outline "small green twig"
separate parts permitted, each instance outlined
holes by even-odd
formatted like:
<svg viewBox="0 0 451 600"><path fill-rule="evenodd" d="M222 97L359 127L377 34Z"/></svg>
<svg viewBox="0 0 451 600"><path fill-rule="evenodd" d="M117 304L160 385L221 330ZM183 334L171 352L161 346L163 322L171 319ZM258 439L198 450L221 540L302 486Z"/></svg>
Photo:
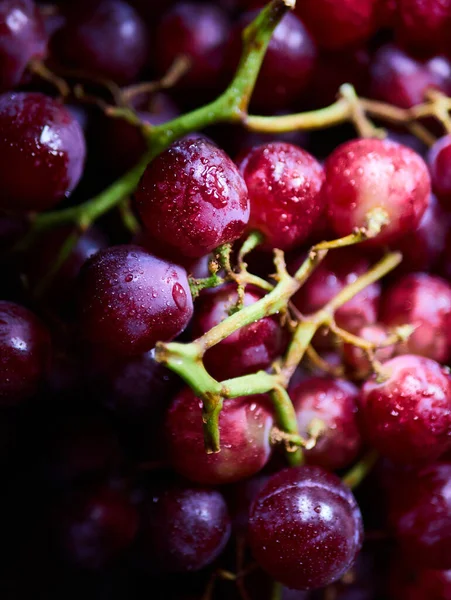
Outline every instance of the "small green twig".
<svg viewBox="0 0 451 600"><path fill-rule="evenodd" d="M352 489L355 489L363 480L373 468L377 460L378 456L375 451L371 450L355 465L348 472L342 479L343 483Z"/></svg>

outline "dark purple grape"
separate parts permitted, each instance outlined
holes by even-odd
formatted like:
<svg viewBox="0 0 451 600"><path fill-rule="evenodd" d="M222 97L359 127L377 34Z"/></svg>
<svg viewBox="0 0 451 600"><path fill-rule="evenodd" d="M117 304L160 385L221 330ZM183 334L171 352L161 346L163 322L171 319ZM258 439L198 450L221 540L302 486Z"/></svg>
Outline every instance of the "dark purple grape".
<svg viewBox="0 0 451 600"><path fill-rule="evenodd" d="M429 56L439 53L445 49L451 18L451 4L450 0L416 0L397 0L397 18L395 30L395 35L401 44L418 53Z"/></svg>
<svg viewBox="0 0 451 600"><path fill-rule="evenodd" d="M296 413L299 431L300 435L307 439L312 435L311 428L317 419L322 425L322 430L314 447L303 451L308 464L320 466L331 471L347 467L357 458L362 446L362 441L358 421L358 402L359 390L353 384L344 380L321 377L312 377L304 380L290 391L290 396Z"/></svg>
<svg viewBox="0 0 451 600"><path fill-rule="evenodd" d="M283 353L287 337L279 322L277 317L265 317L237 331L218 344L207 351L204 361L208 371L219 380L223 380L255 372L262 369L266 369L275 359ZM217 290L202 297L197 304L193 322L193 337L199 337L221 322L230 314L229 311L238 303L238 295L234 283L222 287ZM244 297L243 306L250 306L262 298L263 294L256 288L247 286Z"/></svg>
<svg viewBox="0 0 451 600"><path fill-rule="evenodd" d="M56 533L61 551L68 562L75 566L87 569L94 570L102 568L119 555L131 544L137 532L138 526L138 515L126 492L104 486L90 490L85 490L71 493L66 502L60 509L55 524L57 528Z"/></svg>
<svg viewBox="0 0 451 600"><path fill-rule="evenodd" d="M368 437L373 446L384 456L396 463L410 465L432 462L441 456L451 445L451 379L447 371L433 360L413 355L401 355L383 364L383 376L374 376L363 385L361 398L363 419Z"/></svg>
<svg viewBox="0 0 451 600"><path fill-rule="evenodd" d="M0 301L0 406L15 406L30 398L38 391L48 372L50 364L51 350L50 337L48 331L35 315L25 308L10 302Z"/></svg>
<svg viewBox="0 0 451 600"><path fill-rule="evenodd" d="M406 324L413 325L415 329L407 340L396 347L397 354L414 354L421 355L439 362L444 362L449 358L451 351L451 285L443 279L424 273L412 273L404 276L395 283L382 295L381 320L387 327L392 328Z"/></svg>
<svg viewBox="0 0 451 600"><path fill-rule="evenodd" d="M55 61L64 67L78 70L85 75L113 81L121 86L135 80L146 64L149 41L146 27L137 12L128 4L120 0L99 0L95 2L84 0L76 5L69 3L66 8L66 23L55 34L51 43L52 54Z"/></svg>
<svg viewBox="0 0 451 600"><path fill-rule="evenodd" d="M2 208L15 211L41 211L53 206L71 193L80 179L83 169L86 151L83 133L78 123L60 102L39 93L8 93L0 96L0 152L2 159L0 170L0 184L1 190L0 203Z"/></svg>
<svg viewBox="0 0 451 600"><path fill-rule="evenodd" d="M242 235L249 218L249 202L246 185L236 167L223 151L203 136L190 136L175 143L148 165L135 194L138 210L147 230L158 244L176 256L180 254L195 258L203 256L222 244L234 241Z"/></svg>
<svg viewBox="0 0 451 600"><path fill-rule="evenodd" d="M415 567L410 567L398 561L394 563L391 570L390 585L390 598L393 600L423 600L451 600L451 570L443 570L423 569Z"/></svg>
<svg viewBox="0 0 451 600"><path fill-rule="evenodd" d="M370 95L375 98L403 108L409 108L424 101L424 97L428 88L433 87L446 93L450 92L450 83L451 65L445 57L438 56L426 61L420 61L413 58L395 46L389 44L380 47L374 55L370 71L371 82L370 89Z"/></svg>
<svg viewBox="0 0 451 600"><path fill-rule="evenodd" d="M201 90L207 93L216 87L219 82L219 73L221 64L223 60L224 48L229 32L229 21L226 13L218 6L213 3L189 2L183 1L178 3L164 15L157 28L153 61L159 74L163 76L179 57L187 57L190 62L187 73L178 80L175 87L182 90L186 93L192 94L194 90Z"/></svg>
<svg viewBox="0 0 451 600"><path fill-rule="evenodd" d="M202 403L189 388L185 388L174 400L168 411L165 427L169 455L173 467L182 475L201 484L214 485L234 482L252 476L263 468L271 456L270 434L273 423L273 418L266 396L251 396L226 400L219 418L219 427L221 439L221 452L208 455L205 450L202 422Z"/></svg>
<svg viewBox="0 0 451 600"><path fill-rule="evenodd" d="M256 111L271 112L285 109L298 99L308 87L313 75L316 63L317 53L315 44L309 32L298 17L290 13L284 17L276 28L270 41L251 99L252 106ZM229 46L227 61L228 70L231 76L238 64L242 48L243 29L258 15L256 11L243 15L240 19L232 34Z"/></svg>
<svg viewBox="0 0 451 600"><path fill-rule="evenodd" d="M350 235L356 228L366 227L368 217L373 210L382 209L388 217L388 222L377 236L366 243L378 246L391 242L412 231L418 226L427 207L430 194L430 179L427 168L422 158L410 149L392 141L373 139L359 139L350 141L340 146L331 154L326 163L326 181L323 188L328 206L330 222L338 236Z"/></svg>
<svg viewBox="0 0 451 600"><path fill-rule="evenodd" d="M438 569L451 569L451 496L449 492L451 481L451 463L437 463L418 472L412 473L410 477L406 477L391 489L391 504L389 516L392 528L404 554L408 557L410 562L423 568Z"/></svg>
<svg viewBox="0 0 451 600"><path fill-rule="evenodd" d="M329 473L318 467L301 467L282 470L271 478L256 498L252 506L249 524L251 549L257 562L275 579L290 588L299 589L309 589L323 587L340 578L351 566L362 543L363 526L360 511L352 494L335 475Z"/></svg>
<svg viewBox="0 0 451 600"><path fill-rule="evenodd" d="M170 341L184 330L192 316L193 308L192 299L185 270L179 266L157 258L138 246L124 245L101 250L85 263L81 270L79 283L80 287L80 306L82 327L85 338L95 344L107 346L109 350L121 354L140 354L153 348L158 341Z"/></svg>
<svg viewBox="0 0 451 600"><path fill-rule="evenodd" d="M310 235L325 206L324 198L321 192L324 180L324 172L322 166L308 153L294 145L280 142L273 142L252 149L239 159L238 165L248 188L251 208L249 228L259 230L264 234L267 248L291 249L304 242Z"/></svg>
<svg viewBox="0 0 451 600"><path fill-rule="evenodd" d="M47 35L38 9L31 0L3 0L0 4L0 91L3 92L13 88L23 82L25 72L30 61L44 59L47 53Z"/></svg>
<svg viewBox="0 0 451 600"><path fill-rule="evenodd" d="M230 537L231 525L226 503L219 491L166 482L165 483L151 487L141 506L141 521L137 547L140 563L153 573L176 573L200 570L211 563L221 554Z"/></svg>
<svg viewBox="0 0 451 600"><path fill-rule="evenodd" d="M296 4L296 12L311 32L320 47L332 50L340 50L347 47L352 47L368 40L377 28L377 8L378 0L344 0L337 4L334 0L304 0Z"/></svg>
<svg viewBox="0 0 451 600"><path fill-rule="evenodd" d="M432 188L434 192L445 207L449 210L451 209L451 177L450 173L451 155L451 135L447 135L442 137L432 145L429 151L428 158L428 163L431 176Z"/></svg>

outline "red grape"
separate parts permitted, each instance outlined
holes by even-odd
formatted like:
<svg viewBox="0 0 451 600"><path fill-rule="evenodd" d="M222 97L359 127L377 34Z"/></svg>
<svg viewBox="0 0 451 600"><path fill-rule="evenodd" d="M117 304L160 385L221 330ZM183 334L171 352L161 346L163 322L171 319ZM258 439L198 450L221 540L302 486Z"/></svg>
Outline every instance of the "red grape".
<svg viewBox="0 0 451 600"><path fill-rule="evenodd" d="M85 263L80 272L80 304L82 327L84 336L93 343L108 346L110 350L122 354L138 354L148 351L159 341L169 341L183 331L192 316L193 308L186 272L182 267L157 258L138 246L124 245L101 250Z"/></svg>
<svg viewBox="0 0 451 600"><path fill-rule="evenodd" d="M190 136L177 142L151 162L144 173L135 195L138 210L147 230L162 249L167 247L174 253L196 258L203 256L222 244L234 241L240 237L246 227L249 217L249 202L246 186L236 167L223 151L203 136Z"/></svg>
<svg viewBox="0 0 451 600"><path fill-rule="evenodd" d="M86 75L113 81L121 85L132 82L142 70L147 60L148 42L148 34L144 23L136 11L128 4L120 0L99 0L95 2L85 0L76 4L69 3L66 8L66 22L55 34L51 42L52 53L55 60L64 67L81 71Z"/></svg>
<svg viewBox="0 0 451 600"><path fill-rule="evenodd" d="M426 61L419 61L409 56L402 50L390 44L379 47L374 56L370 71L371 80L370 95L375 98L393 104L402 108L409 108L424 101L425 93L429 87L437 88L444 92L449 92L451 65L446 58L438 56Z"/></svg>
<svg viewBox="0 0 451 600"><path fill-rule="evenodd" d="M340 146L331 154L326 163L326 179L324 190L329 210L329 217L336 234L343 236L350 234L357 228L367 227L367 218L373 210L382 209L388 217L388 222L374 239L367 242L376 245L389 243L412 231L418 226L427 207L430 193L430 180L426 165L421 157L408 148L391 141L375 139L359 139L348 142Z"/></svg>
<svg viewBox="0 0 451 600"><path fill-rule="evenodd" d="M299 98L303 91L307 89L314 72L317 54L315 44L310 34L298 17L289 12L281 21L275 29L267 50L251 100L252 106L256 111L271 112L284 109ZM242 37L244 28L256 17L257 11L244 14L241 18L232 35L228 52L227 63L228 69L232 74L238 63L242 48ZM272 93L267 93L270 88Z"/></svg>
<svg viewBox="0 0 451 600"><path fill-rule="evenodd" d="M451 600L451 570L446 571L441 570L409 568L396 562L392 570L392 574L390 584L391 599L396 600L402 599L407 600Z"/></svg>
<svg viewBox="0 0 451 600"><path fill-rule="evenodd" d="M451 4L450 0L429 0L426 2L423 0L397 0L397 19L395 31L397 38L401 44L413 50L422 54L432 55L439 52L444 48L448 33L451 19Z"/></svg>
<svg viewBox="0 0 451 600"><path fill-rule="evenodd" d="M353 376L360 379L363 379L369 376L373 370L366 353L359 347L349 343L343 345L343 357L346 363L353 371ZM377 345L382 345L386 342L388 335L387 328L380 324L373 324L364 326L356 330L355 334L367 341ZM393 355L395 351L395 345L385 346L384 346L375 350L374 355L375 360L382 362L389 360Z"/></svg>
<svg viewBox="0 0 451 600"><path fill-rule="evenodd" d="M0 301L0 406L6 406L17 405L30 398L38 391L48 372L50 364L51 347L49 334L46 328L33 313L21 306L10 302Z"/></svg>
<svg viewBox="0 0 451 600"><path fill-rule="evenodd" d="M296 11L307 27L312 32L315 39L322 48L334 50L340 50L349 46L355 46L367 40L375 32L377 25L377 6L378 0L343 0L338 3L334 0L304 0L296 4Z"/></svg>
<svg viewBox="0 0 451 600"><path fill-rule="evenodd" d="M442 137L430 148L428 156L428 163L431 176L432 188L440 200L448 210L451 209L451 178L449 165L451 164L451 135L447 135Z"/></svg>
<svg viewBox="0 0 451 600"><path fill-rule="evenodd" d="M97 489L72 493L65 504L60 508L57 525L58 529L58 540L65 558L73 565L87 569L97 569L102 568L130 545L136 534L138 527L138 516L135 508L125 492L104 486Z"/></svg>
<svg viewBox="0 0 451 600"><path fill-rule="evenodd" d="M38 9L31 0L3 0L0 5L0 91L6 91L15 87L23 82L24 74L27 67L31 60L42 59L47 55L47 36Z"/></svg>
<svg viewBox="0 0 451 600"><path fill-rule="evenodd" d="M185 90L189 92L194 88L202 89L215 87L214 84L218 82L218 74L223 58L224 46L229 33L229 21L225 12L218 6L213 3L188 2L184 1L176 4L162 18L157 29L154 53L154 61L159 75L164 75L170 68L176 59L182 56L187 57L191 62L186 74L177 81L176 88Z"/></svg>
<svg viewBox="0 0 451 600"><path fill-rule="evenodd" d="M219 418L219 426L221 438L221 453L207 454L204 447L204 438L202 424L202 403L189 388L185 388L174 400L168 411L166 423L166 433L168 444L168 449L173 467L181 474L191 480L204 484L213 485L232 482L252 476L264 467L271 455L270 434L273 423L273 417L268 407L266 396L252 396L226 400Z"/></svg>
<svg viewBox="0 0 451 600"><path fill-rule="evenodd" d="M77 184L81 176L84 164L86 151L83 133L78 123L61 103L39 93L7 93L0 96L0 153L3 158L0 169L0 183L2 190L0 202L3 208L16 211L32 210L41 211L51 207L70 194Z"/></svg>
<svg viewBox="0 0 451 600"><path fill-rule="evenodd" d="M390 360L383 365L384 380L374 376L363 385L362 392L362 414L369 440L380 453L396 463L409 465L434 461L450 447L451 441L451 379L447 371L433 360L413 355L403 355Z"/></svg>
<svg viewBox="0 0 451 600"><path fill-rule="evenodd" d="M390 510L389 515L392 527L403 552L413 564L421 565L421 568L440 569L446 570L451 568L451 496L449 492L451 481L451 463L438 463L412 474L409 478L405 478L391 490Z"/></svg>
<svg viewBox="0 0 451 600"><path fill-rule="evenodd" d="M141 564L155 573L167 572L174 573L200 570L215 560L222 552L230 536L231 525L226 503L219 491L189 486L185 484L154 485L150 490L141 507L141 524L139 537L137 543Z"/></svg>
<svg viewBox="0 0 451 600"><path fill-rule="evenodd" d="M362 521L360 511L352 494L337 477L318 467L301 467L282 470L272 477L257 496L252 506L249 527L251 548L258 563L274 578L290 588L299 589L319 588L339 579L351 566L362 543Z"/></svg>
<svg viewBox="0 0 451 600"><path fill-rule="evenodd" d="M383 295L381 319L384 324L391 328L405 324L414 325L415 329L406 342L398 345L397 352L421 355L443 363L449 358L451 351L451 285L442 279L423 273L416 274L407 274L400 279Z"/></svg>
<svg viewBox="0 0 451 600"><path fill-rule="evenodd" d="M324 207L324 199L321 192L324 179L323 168L311 155L294 145L281 142L273 142L252 149L239 159L239 167L248 188L251 207L249 229L256 229L265 234L266 248L290 249L306 240L309 236Z"/></svg>
<svg viewBox="0 0 451 600"><path fill-rule="evenodd" d="M317 465L329 470L335 470L347 467L357 458L362 444L361 436L359 431L357 415L358 407L358 389L351 383L344 380L321 377L311 377L304 380L289 392L296 412L299 432L305 439L309 439L310 429L314 420L319 420L324 428L313 448L303 451L308 464Z"/></svg>
<svg viewBox="0 0 451 600"><path fill-rule="evenodd" d="M297 308L305 315L311 314L321 309L347 285L351 284L360 276L367 272L371 266L369 260L350 249L341 249L330 252L326 258L312 274L299 292L293 297L293 301ZM374 324L377 318L381 288L379 283L373 283L346 303L335 312L335 318L337 325L352 332L366 325ZM292 266L296 268L301 264L302 260L298 260Z"/></svg>
<svg viewBox="0 0 451 600"><path fill-rule="evenodd" d="M265 317L237 331L218 344L207 351L204 361L208 371L217 379L223 380L255 372L262 369L266 369L276 358L282 354L286 343L286 336L276 317ZM231 308L237 304L238 300L236 285L230 284L202 297L197 304L193 322L193 336L198 338L227 317ZM260 299L264 295L257 288L246 287L243 306L250 306Z"/></svg>

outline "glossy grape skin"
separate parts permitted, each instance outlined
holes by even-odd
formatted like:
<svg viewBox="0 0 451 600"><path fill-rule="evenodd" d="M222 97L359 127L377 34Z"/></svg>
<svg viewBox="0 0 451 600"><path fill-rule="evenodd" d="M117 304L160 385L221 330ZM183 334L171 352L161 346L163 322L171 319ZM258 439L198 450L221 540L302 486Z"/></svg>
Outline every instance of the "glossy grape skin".
<svg viewBox="0 0 451 600"><path fill-rule="evenodd" d="M0 406L16 406L31 398L37 392L44 381L49 369L51 357L51 346L49 333L46 328L35 315L25 308L11 302L0 301Z"/></svg>
<svg viewBox="0 0 451 600"><path fill-rule="evenodd" d="M451 66L448 60L442 56L438 56L426 61L417 60L407 54L401 49L391 44L387 44L379 48L374 55L370 70L371 81L370 90L371 97L393 104L402 108L409 108L424 101L425 93L429 87L437 88L447 94L450 90L450 78Z"/></svg>
<svg viewBox="0 0 451 600"><path fill-rule="evenodd" d="M299 431L300 435L306 439L310 437L310 428L314 419L321 421L324 428L315 445L312 449L304 450L304 455L308 464L319 466L331 471L347 467L356 459L360 451L362 444L358 421L358 388L348 381L323 377L312 377L304 380L291 390L290 395L296 413Z"/></svg>
<svg viewBox="0 0 451 600"><path fill-rule="evenodd" d="M250 542L253 554L258 563L275 579L288 587L296 589L310 589L325 586L340 578L352 564L361 545L363 529L360 511L352 494L335 475L329 473L318 467L307 466L282 470L272 477L258 495L252 506L249 524Z"/></svg>
<svg viewBox="0 0 451 600"><path fill-rule="evenodd" d="M402 263L397 267L396 274L419 271L428 271L436 265L446 246L446 236L449 226L449 216L440 205L435 196L431 194L428 206L418 226L415 230L399 239L393 246L402 253L403 257Z"/></svg>
<svg viewBox="0 0 451 600"><path fill-rule="evenodd" d="M287 341L287 337L276 317L272 316L261 319L244 327L207 351L204 358L204 363L210 373L220 381L259 371L268 367L276 358L282 354ZM232 284L223 287L199 299L196 305L196 311L193 320L193 338L199 337L224 320L229 314L229 310L237 304L238 300L236 285ZM256 288L247 286L244 297L244 306L250 306L262 298L263 294Z"/></svg>
<svg viewBox="0 0 451 600"><path fill-rule="evenodd" d="M315 43L309 32L298 17L291 13L287 13L275 29L271 39L252 95L251 102L252 107L255 111L269 113L285 109L300 98L301 94L307 89L314 73L317 57L317 52ZM242 49L242 37L244 28L257 16L258 10L242 15L234 29L229 44L227 60L227 69L231 78L238 64Z"/></svg>
<svg viewBox="0 0 451 600"><path fill-rule="evenodd" d="M70 2L66 8L66 23L56 33L51 41L52 57L65 68L76 69L91 77L113 81L119 85L124 85L133 81L145 66L149 42L146 27L136 11L128 4L120 0L101 0L97 2L83 1L75 6Z"/></svg>
<svg viewBox="0 0 451 600"><path fill-rule="evenodd" d="M365 429L371 444L384 456L398 464L413 465L433 462L449 448L451 443L451 379L447 371L433 360L413 355L403 355L394 358L383 364L384 379L379 381L375 375L363 385L361 398L362 412Z"/></svg>
<svg viewBox="0 0 451 600"><path fill-rule="evenodd" d="M183 331L192 316L193 308L186 272L182 267L157 258L138 246L125 245L108 248L97 253L82 266L79 281L79 301L82 330L85 337L94 344L108 346L109 351L121 354L138 354L148 351L159 341L169 341Z"/></svg>
<svg viewBox="0 0 451 600"><path fill-rule="evenodd" d="M322 190L324 179L324 171L320 164L308 153L294 145L281 142L272 142L252 149L238 160L238 166L248 188L251 208L249 223L249 230L257 229L265 235L265 247L287 250L305 241L311 233L325 206Z"/></svg>
<svg viewBox="0 0 451 600"><path fill-rule="evenodd" d="M252 396L226 400L219 418L219 427L221 439L221 452L208 455L205 450L202 423L202 403L189 388L185 388L176 397L168 410L165 427L168 451L172 465L177 472L191 480L203 484L214 485L234 482L251 476L263 468L271 456L270 433L273 423L273 419L267 397L263 396Z"/></svg>
<svg viewBox="0 0 451 600"><path fill-rule="evenodd" d="M165 482L150 489L141 506L141 517L140 532L137 544L141 564L154 573L180 573L200 570L215 560L222 552L230 538L231 524L226 503L220 492L212 489L190 486L184 483Z"/></svg>
<svg viewBox="0 0 451 600"><path fill-rule="evenodd" d="M311 32L320 47L331 50L340 50L346 47L356 46L365 41L373 34L377 26L377 0L345 0L339 3L332 0L306 0L296 4L296 12Z"/></svg>
<svg viewBox="0 0 451 600"><path fill-rule="evenodd" d="M387 326L391 328L405 324L414 325L416 328L406 341L397 346L397 354L417 354L443 363L449 358L451 351L451 285L443 279L424 273L411 273L402 277L390 288L383 295L381 310L381 321Z"/></svg>
<svg viewBox="0 0 451 600"><path fill-rule="evenodd" d="M41 211L49 208L70 194L80 179L84 164L86 151L83 133L78 123L61 103L56 100L39 93L14 92L0 95L0 153L3 158L0 170L0 183L1 191L0 204L2 208L15 211Z"/></svg>
<svg viewBox="0 0 451 600"><path fill-rule="evenodd" d="M397 19L395 33L398 41L404 46L417 53L430 56L438 53L444 49L451 17L451 0L429 0L425 2L421 0L397 0Z"/></svg>
<svg viewBox="0 0 451 600"><path fill-rule="evenodd" d="M364 326L356 330L355 334L367 341L377 345L382 345L384 346L374 351L374 359L382 363L388 360L395 354L395 345L386 346L385 343L389 334L386 327L377 323ZM365 352L360 348L352 344L343 344L342 353L347 366L351 368L353 377L360 379L365 379L372 373L373 369Z"/></svg>
<svg viewBox="0 0 451 600"><path fill-rule="evenodd" d="M389 517L391 526L403 553L412 564L431 569L448 570L451 566L451 498L449 492L451 477L451 464L447 462L441 462L428 467L405 478L391 490Z"/></svg>
<svg viewBox="0 0 451 600"><path fill-rule="evenodd" d="M450 173L451 157L451 135L445 135L435 142L428 152L428 164L431 176L432 189L439 199L447 209L451 209L451 177Z"/></svg>
<svg viewBox="0 0 451 600"><path fill-rule="evenodd" d="M307 280L300 291L293 296L293 301L297 308L305 315L311 314L321 309L346 286L368 271L371 265L368 259L352 250L348 249L340 249L331 252ZM374 324L377 319L381 290L380 283L373 283L347 302L335 312L335 318L337 325L352 332L366 325ZM293 271L300 266L302 260L298 260L293 265Z"/></svg>
<svg viewBox="0 0 451 600"><path fill-rule="evenodd" d="M246 185L236 167L223 151L206 138L201 136L190 136L176 142L149 164L144 173L135 194L137 208L146 229L162 249L167 247L176 253L195 258L203 256L222 244L235 241L242 235L249 219L249 202Z"/></svg>
<svg viewBox="0 0 451 600"><path fill-rule="evenodd" d="M183 1L178 3L164 15L159 24L156 35L154 54L154 61L158 74L162 77L180 56L185 56L192 61L187 72L176 82L176 89L182 89L190 92L190 88L212 88L218 81L218 73L223 60L224 46L229 34L230 23L226 13L218 6L213 3L189 2Z"/></svg>
<svg viewBox="0 0 451 600"><path fill-rule="evenodd" d="M25 71L31 60L39 60L45 58L47 51L47 37L42 19L37 8L31 0L3 0L0 6L0 93L15 87L23 82Z"/></svg>
<svg viewBox="0 0 451 600"><path fill-rule="evenodd" d="M415 568L410 568L405 565L395 563L392 569L392 573L390 583L391 600L397 600L401 598L405 600L451 600L451 570L439 570Z"/></svg>
<svg viewBox="0 0 451 600"><path fill-rule="evenodd" d="M326 181L323 189L326 197L331 224L338 236L350 235L355 229L367 226L367 219L370 212L377 209L382 209L388 217L388 223L377 236L365 243L378 246L392 242L413 230L418 226L427 207L430 193L430 178L425 164L422 158L407 147L386 140L370 139L358 139L342 144L332 153L326 162Z"/></svg>
<svg viewBox="0 0 451 600"><path fill-rule="evenodd" d="M119 555L131 544L138 530L138 514L126 492L103 486L72 493L59 511L56 522L58 541L62 554L69 563L77 567L92 570L96 570L102 568Z"/></svg>

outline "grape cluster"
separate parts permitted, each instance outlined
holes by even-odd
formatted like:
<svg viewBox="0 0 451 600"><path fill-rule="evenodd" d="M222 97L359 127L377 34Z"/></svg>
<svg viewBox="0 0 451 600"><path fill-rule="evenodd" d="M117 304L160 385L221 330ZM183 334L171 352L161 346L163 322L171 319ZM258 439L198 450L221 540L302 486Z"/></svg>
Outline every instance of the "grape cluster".
<svg viewBox="0 0 451 600"><path fill-rule="evenodd" d="M0 0L0 464L3 469L0 527L4 558L0 565L1 599L174 600L443 600L451 599L451 346L451 0L203 0L54 0Z"/></svg>

